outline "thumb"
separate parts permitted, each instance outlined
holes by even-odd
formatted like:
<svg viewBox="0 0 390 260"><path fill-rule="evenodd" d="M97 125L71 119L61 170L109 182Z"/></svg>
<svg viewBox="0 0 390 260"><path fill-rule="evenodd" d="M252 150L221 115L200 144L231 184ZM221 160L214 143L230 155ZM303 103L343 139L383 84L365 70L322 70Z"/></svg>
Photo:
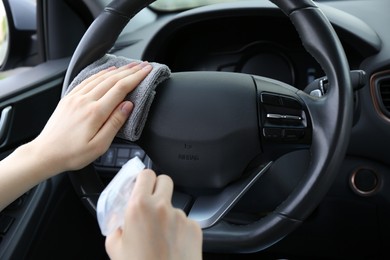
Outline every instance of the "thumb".
<svg viewBox="0 0 390 260"><path fill-rule="evenodd" d="M132 111L134 106L132 102L128 101L124 101L117 107L109 117L102 127L98 133L95 138L98 140L106 140L111 142L119 130L123 125L130 115Z"/></svg>
<svg viewBox="0 0 390 260"><path fill-rule="evenodd" d="M122 230L119 228L112 232L112 233L107 235L105 242L105 247L107 252L110 257L110 259L119 259L118 257L120 254L120 249L122 237Z"/></svg>

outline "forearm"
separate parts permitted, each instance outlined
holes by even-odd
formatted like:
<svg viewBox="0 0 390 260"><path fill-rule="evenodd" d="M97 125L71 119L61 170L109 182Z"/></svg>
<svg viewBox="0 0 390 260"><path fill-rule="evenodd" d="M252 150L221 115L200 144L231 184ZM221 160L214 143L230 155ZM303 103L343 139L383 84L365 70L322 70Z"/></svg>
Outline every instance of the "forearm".
<svg viewBox="0 0 390 260"><path fill-rule="evenodd" d="M44 156L33 143L28 143L18 148L10 155L6 158L0 161L0 211L27 191L42 181L50 177L56 173L53 167L45 160Z"/></svg>

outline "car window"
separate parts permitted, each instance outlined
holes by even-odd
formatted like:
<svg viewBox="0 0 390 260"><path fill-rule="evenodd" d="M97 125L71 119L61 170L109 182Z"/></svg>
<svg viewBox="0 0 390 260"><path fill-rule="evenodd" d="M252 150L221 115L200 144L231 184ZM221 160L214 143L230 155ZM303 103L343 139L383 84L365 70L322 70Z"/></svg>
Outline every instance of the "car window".
<svg viewBox="0 0 390 260"><path fill-rule="evenodd" d="M38 54L36 30L37 26L36 21L36 0L7 0L0 3L0 80L27 70L38 63L36 58Z"/></svg>
<svg viewBox="0 0 390 260"><path fill-rule="evenodd" d="M6 14L3 2L1 2L0 5L0 66L2 65L4 61L7 54L7 51L9 47L9 36L8 23ZM0 74L0 79L5 76L1 75Z"/></svg>

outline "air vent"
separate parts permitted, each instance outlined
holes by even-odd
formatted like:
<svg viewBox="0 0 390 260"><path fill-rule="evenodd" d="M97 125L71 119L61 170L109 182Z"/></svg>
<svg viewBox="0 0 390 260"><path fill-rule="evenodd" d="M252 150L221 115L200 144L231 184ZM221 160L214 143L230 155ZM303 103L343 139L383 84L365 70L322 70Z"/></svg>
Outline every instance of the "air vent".
<svg viewBox="0 0 390 260"><path fill-rule="evenodd" d="M378 87L380 95L380 100L382 104L384 110L388 113L390 113L390 78L382 80L378 83Z"/></svg>
<svg viewBox="0 0 390 260"><path fill-rule="evenodd" d="M390 71L388 70L375 74L371 79L371 83L370 81L371 88L371 92L376 110L382 117L388 121L390 120Z"/></svg>

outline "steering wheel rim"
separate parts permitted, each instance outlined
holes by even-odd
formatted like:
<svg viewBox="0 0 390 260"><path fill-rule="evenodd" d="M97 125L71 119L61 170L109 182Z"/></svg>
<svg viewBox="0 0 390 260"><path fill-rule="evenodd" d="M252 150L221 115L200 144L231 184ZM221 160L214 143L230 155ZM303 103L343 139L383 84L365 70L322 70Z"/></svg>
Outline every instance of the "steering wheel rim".
<svg viewBox="0 0 390 260"><path fill-rule="evenodd" d="M289 1L279 0L270 0L275 4L290 18L299 34L305 48L317 61L323 69L328 79L329 84L327 93L322 98L315 98L301 91L293 90L306 107L310 119L313 132L310 149L310 163L305 174L292 192L274 211L257 221L248 225L234 225L221 221L203 230L204 251L213 252L229 252L233 253L254 252L265 249L277 242L297 228L308 215L315 209L330 187L344 156L347 146L352 125L352 89L350 79L348 62L341 44L336 34L328 20L318 7L310 0ZM63 86L63 94L72 80L82 69L108 52L125 26L136 13L154 1L136 0L132 1L114 0L105 9L99 17L92 24L80 42L70 62ZM82 186L79 192L82 197L87 193L97 195L93 198L85 198L88 205L94 205L104 185L94 178L88 177L95 174L94 167L90 165L76 173L72 173L72 177L78 185Z"/></svg>

